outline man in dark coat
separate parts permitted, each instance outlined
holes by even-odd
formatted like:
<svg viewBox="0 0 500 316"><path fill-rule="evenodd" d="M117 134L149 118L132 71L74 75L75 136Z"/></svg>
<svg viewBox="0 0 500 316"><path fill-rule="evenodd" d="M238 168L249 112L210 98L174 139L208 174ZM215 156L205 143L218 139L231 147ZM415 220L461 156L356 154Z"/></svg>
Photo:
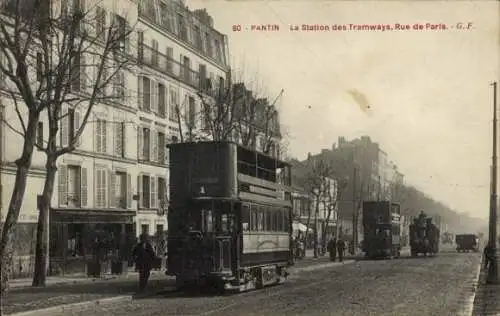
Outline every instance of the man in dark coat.
<svg viewBox="0 0 500 316"><path fill-rule="evenodd" d="M487 269L490 264L491 264L493 257L493 249L491 246L490 242L489 241L487 245L484 249L483 256L484 254L484 269Z"/></svg>
<svg viewBox="0 0 500 316"><path fill-rule="evenodd" d="M147 284L153 264L156 258L155 252L151 244L148 240L148 236L144 234L140 236L140 242L134 247L133 254L133 258L135 259L136 267L139 273L139 291L143 291Z"/></svg>
<svg viewBox="0 0 500 316"><path fill-rule="evenodd" d="M330 260L334 262L336 259L337 245L337 241L335 237L331 239L330 240L327 246L329 252L330 258Z"/></svg>
<svg viewBox="0 0 500 316"><path fill-rule="evenodd" d="M345 243L343 239L341 238L340 237L337 241L337 251L339 258L339 262L342 262L343 260L344 253L346 246L345 248Z"/></svg>

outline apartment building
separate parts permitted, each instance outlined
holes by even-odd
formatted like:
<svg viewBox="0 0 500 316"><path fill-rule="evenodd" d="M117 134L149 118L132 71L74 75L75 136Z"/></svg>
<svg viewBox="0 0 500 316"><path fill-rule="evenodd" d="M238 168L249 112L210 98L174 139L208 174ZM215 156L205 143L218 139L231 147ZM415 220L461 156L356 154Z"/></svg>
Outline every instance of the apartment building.
<svg viewBox="0 0 500 316"><path fill-rule="evenodd" d="M168 202L168 154L166 146L169 142L177 142L190 130L203 131L204 118L201 103L201 96L207 103L213 93L219 89L225 89L227 83L226 76L229 70L228 59L227 37L216 30L213 26L213 20L205 10L190 11L181 1L148 1L139 1L137 29L138 71L136 79L137 95L137 152L138 158L136 179L138 199L138 209L136 220L138 232L149 233L166 229L165 212Z"/></svg>
<svg viewBox="0 0 500 316"><path fill-rule="evenodd" d="M111 258L131 245L139 234L159 235L167 230L166 211L168 204L168 153L165 145L179 140L181 131L191 124L201 128L202 123L200 115L200 94L209 98L217 88L226 86L227 62L227 38L213 28L213 19L203 10L191 11L180 1L128 1L108 0L92 5L86 1L98 18L96 28L103 29L114 19L121 19L124 25L136 27L123 48L136 64L132 67L118 72L109 88L110 92L121 97L105 103L95 105L85 130L77 142L75 151L58 159L56 180L50 215L51 255L51 270L82 270L86 257L93 255L96 241L106 242L107 255ZM33 154L33 163L15 234L20 243L15 251L14 274L28 274L33 270L34 238L38 215L37 196L43 190L45 156L39 150ZM15 162L20 153L18 134L2 123L2 167L1 172L2 196L10 198L15 178ZM65 145L73 138L84 114L71 108L64 108L59 134L60 144ZM12 101L7 95L2 95L0 101L7 121L19 125ZM47 119L43 115L37 129L36 141L42 143L47 140L48 128ZM1 210L6 210L10 199L3 198Z"/></svg>

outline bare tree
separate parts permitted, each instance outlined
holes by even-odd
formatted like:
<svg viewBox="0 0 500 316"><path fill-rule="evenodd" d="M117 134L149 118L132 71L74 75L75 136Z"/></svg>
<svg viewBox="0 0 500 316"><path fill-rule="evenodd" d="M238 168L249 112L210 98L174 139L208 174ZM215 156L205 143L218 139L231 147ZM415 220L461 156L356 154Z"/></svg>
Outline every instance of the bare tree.
<svg viewBox="0 0 500 316"><path fill-rule="evenodd" d="M234 75L230 70L227 75L227 81L215 84L208 79L201 79L200 88L198 95L201 104L199 114L194 114L191 108L186 110L183 118L181 109L177 110L178 123L184 120L185 124L179 124L179 130L183 125L187 128L186 137L181 138L190 141L202 138L196 128L196 117L200 117L201 124L200 129L206 138L210 138L215 141L239 138L243 146L254 148L267 154L275 150L275 145L283 138L280 130L279 119L279 114L275 106L276 101L282 96L282 90L271 105L266 98L259 98L241 82L233 83ZM260 146L256 145L257 137L261 139Z"/></svg>
<svg viewBox="0 0 500 316"><path fill-rule="evenodd" d="M345 179L334 177L336 179L329 179L326 181L326 185L324 193L323 203L323 207L327 212L324 222L325 223L323 227L321 245L323 253L326 251L327 239L327 229L334 211L338 212L338 206L340 201L342 200L346 190L348 182ZM339 221L340 217L338 213L335 220L337 226L339 225Z"/></svg>
<svg viewBox="0 0 500 316"><path fill-rule="evenodd" d="M320 205L329 193L326 192L330 189L329 184L329 179L333 173L332 165L325 159L316 157L314 158L309 156L306 162L308 171L305 181L304 186L309 194L313 197L314 211L314 257L318 257L319 244L318 227L319 214L320 210Z"/></svg>
<svg viewBox="0 0 500 316"><path fill-rule="evenodd" d="M3 230L0 252L2 268L2 292L6 289L10 270L6 270L12 254L9 250L13 226L17 220L26 185L27 171L30 165L33 148L36 147L46 154L46 175L43 191L38 203L39 209L35 263L34 286L44 285L48 250L48 215L57 170L56 163L59 157L75 150L79 145L79 140L90 117L95 104L116 101L123 101L125 97L124 71L131 62L129 36L131 29L125 18L113 14L111 21L106 24L106 9L105 4L85 7L85 1L62 2L58 8L47 0L12 0L7 2L6 10L0 21L0 46L5 57L1 64L1 71L13 84L8 89L15 106L22 130L10 126L24 138L24 149L18 164L18 170L9 209ZM35 142L36 128L42 111L46 111L48 120L49 131L47 140L42 144ZM29 112L23 116L19 109L21 102Z"/></svg>

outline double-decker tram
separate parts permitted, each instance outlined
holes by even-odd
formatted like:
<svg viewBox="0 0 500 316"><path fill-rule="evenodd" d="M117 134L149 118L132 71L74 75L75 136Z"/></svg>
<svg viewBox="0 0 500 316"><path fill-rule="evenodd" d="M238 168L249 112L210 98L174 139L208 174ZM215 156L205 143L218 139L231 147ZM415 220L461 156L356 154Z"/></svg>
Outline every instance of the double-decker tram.
<svg viewBox="0 0 500 316"><path fill-rule="evenodd" d="M192 286L212 285L222 291L243 291L283 282L288 275L287 268L293 264L291 240L292 232L291 171L290 165L273 157L225 141L221 142L178 143L169 145L170 169L170 205L168 215L168 260L167 274L175 276L178 288L188 288Z"/></svg>

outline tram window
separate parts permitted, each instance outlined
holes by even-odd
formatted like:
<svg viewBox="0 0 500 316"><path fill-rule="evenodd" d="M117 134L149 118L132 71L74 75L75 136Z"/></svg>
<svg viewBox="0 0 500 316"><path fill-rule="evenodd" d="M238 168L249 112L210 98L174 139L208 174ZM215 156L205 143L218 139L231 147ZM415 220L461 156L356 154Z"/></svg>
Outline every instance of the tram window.
<svg viewBox="0 0 500 316"><path fill-rule="evenodd" d="M213 220L212 211L210 210L205 210L205 225L206 223L205 231L208 232L213 232Z"/></svg>
<svg viewBox="0 0 500 316"><path fill-rule="evenodd" d="M221 231L224 232L228 232L229 230L229 224L228 215L226 214L221 214Z"/></svg>
<svg viewBox="0 0 500 316"><path fill-rule="evenodd" d="M288 210L285 210L284 215L284 231L288 232L289 228L289 215Z"/></svg>
<svg viewBox="0 0 500 316"><path fill-rule="evenodd" d="M275 214L276 214L276 230L281 232L282 230L283 232L283 213L281 209L278 209Z"/></svg>
<svg viewBox="0 0 500 316"><path fill-rule="evenodd" d="M266 224L265 229L267 231L272 231L272 209L268 207L266 207L265 206L264 211L265 216L264 214L266 221L265 219Z"/></svg>
<svg viewBox="0 0 500 316"><path fill-rule="evenodd" d="M257 212L252 206L251 215L251 220L250 225L251 223L251 228L249 228L253 231L256 231L258 227L257 223L258 221L258 217Z"/></svg>
<svg viewBox="0 0 500 316"><path fill-rule="evenodd" d="M250 209L248 205L243 205L242 210L242 215L241 213L242 219L242 227L243 231L247 231L250 230Z"/></svg>
<svg viewBox="0 0 500 316"><path fill-rule="evenodd" d="M259 210L258 212L258 216L257 225L258 225L257 230L259 231L263 231L264 229L264 214L263 210Z"/></svg>

